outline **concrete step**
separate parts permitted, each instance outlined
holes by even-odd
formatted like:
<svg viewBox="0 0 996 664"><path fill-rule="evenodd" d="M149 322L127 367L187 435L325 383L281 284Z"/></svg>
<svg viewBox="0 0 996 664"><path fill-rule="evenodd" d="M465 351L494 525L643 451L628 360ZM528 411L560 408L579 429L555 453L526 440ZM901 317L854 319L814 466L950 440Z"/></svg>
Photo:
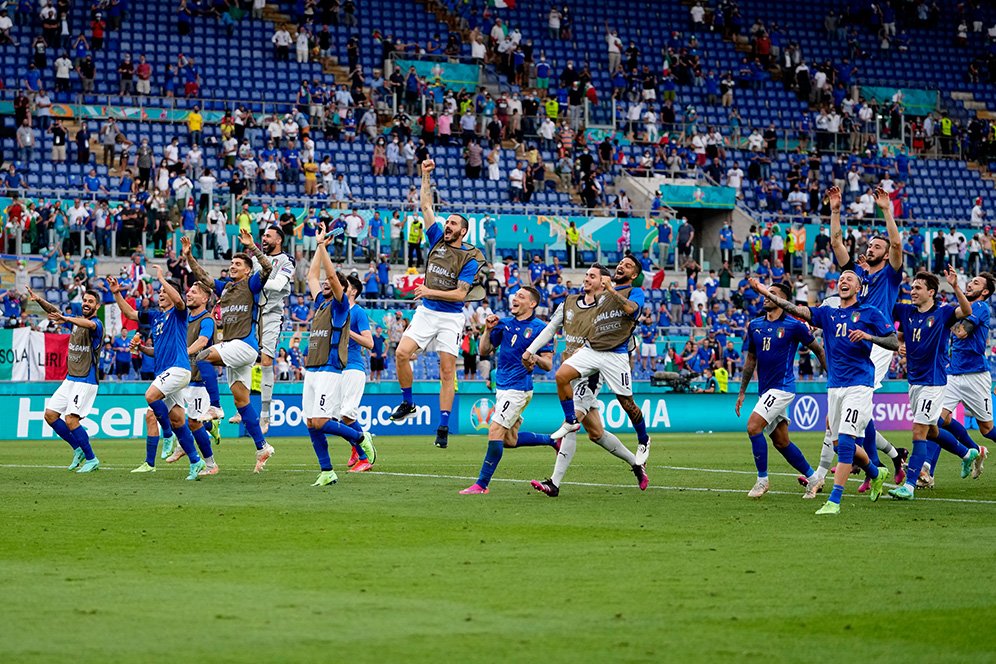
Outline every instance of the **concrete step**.
<svg viewBox="0 0 996 664"><path fill-rule="evenodd" d="M974 93L970 92L955 91L950 93L951 99L958 101L970 101L974 100Z"/></svg>

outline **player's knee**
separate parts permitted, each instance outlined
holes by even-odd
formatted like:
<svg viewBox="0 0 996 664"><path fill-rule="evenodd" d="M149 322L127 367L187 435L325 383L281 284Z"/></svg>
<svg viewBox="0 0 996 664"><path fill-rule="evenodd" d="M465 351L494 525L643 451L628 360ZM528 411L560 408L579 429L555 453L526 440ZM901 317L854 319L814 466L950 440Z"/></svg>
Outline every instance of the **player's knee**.
<svg viewBox="0 0 996 664"><path fill-rule="evenodd" d="M747 434L751 437L759 435L763 432L763 428L760 424L750 423L749 421L747 428Z"/></svg>
<svg viewBox="0 0 996 664"><path fill-rule="evenodd" d="M145 421L147 426L151 426L155 425L157 421L154 412L150 409L145 410Z"/></svg>
<svg viewBox="0 0 996 664"><path fill-rule="evenodd" d="M54 424L54 422L58 420L60 416L58 412L51 410L46 409L44 413L44 418L46 422L50 425Z"/></svg>

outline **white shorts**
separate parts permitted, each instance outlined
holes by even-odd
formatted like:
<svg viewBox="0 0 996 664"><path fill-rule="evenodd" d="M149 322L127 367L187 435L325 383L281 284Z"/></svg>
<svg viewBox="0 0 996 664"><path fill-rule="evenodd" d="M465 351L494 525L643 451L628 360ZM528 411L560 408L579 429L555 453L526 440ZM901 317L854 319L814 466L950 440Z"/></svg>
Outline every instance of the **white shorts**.
<svg viewBox="0 0 996 664"><path fill-rule="evenodd" d="M75 415L82 419L88 416L93 406L98 389L97 385L83 382L64 380L56 391L46 404L46 408L62 415Z"/></svg>
<svg viewBox="0 0 996 664"><path fill-rule="evenodd" d="M215 347L228 370L228 385L230 386L240 381L248 390L251 386L251 379L252 369L258 357L258 351L241 339L236 339L219 342Z"/></svg>
<svg viewBox="0 0 996 664"><path fill-rule="evenodd" d="M578 371L581 377L587 377L599 371L603 382L616 396L632 396L632 376L628 353L620 353L596 351L586 346L581 348L563 363Z"/></svg>
<svg viewBox="0 0 996 664"><path fill-rule="evenodd" d="M152 384L164 394L164 401L170 411L175 406L184 407L184 394L185 388L189 385L191 373L189 369L174 367L162 372L153 379Z"/></svg>
<svg viewBox="0 0 996 664"><path fill-rule="evenodd" d="M355 421L359 419L359 407L365 390L366 378L365 372L353 369L342 371L341 378L337 381L336 392L334 399L335 418L345 418Z"/></svg>
<svg viewBox="0 0 996 664"><path fill-rule="evenodd" d="M874 390L878 390L882 386L882 382L887 376L893 358L894 352L877 345L873 343L870 358L875 367L875 377Z"/></svg>
<svg viewBox="0 0 996 664"><path fill-rule="evenodd" d="M496 403L491 422L498 424L507 429L512 429L522 421L522 414L532 397L533 391L507 390L498 390L496 394Z"/></svg>
<svg viewBox="0 0 996 664"><path fill-rule="evenodd" d="M943 406L945 393L945 386L909 385L908 391L910 404L912 411L914 424L936 424Z"/></svg>
<svg viewBox="0 0 996 664"><path fill-rule="evenodd" d="M873 388L865 386L850 386L852 387L832 388L827 390L829 427L835 439L842 434L863 438L867 426L871 418L873 403Z"/></svg>
<svg viewBox="0 0 996 664"><path fill-rule="evenodd" d="M656 343L652 342L649 343L645 342L641 342L640 353L642 357L649 357L647 358L657 357L657 350Z"/></svg>
<svg viewBox="0 0 996 664"><path fill-rule="evenodd" d="M305 418L318 418L331 419L335 414L335 395L341 374L334 372L306 370L304 376L302 398L302 409Z"/></svg>
<svg viewBox="0 0 996 664"><path fill-rule="evenodd" d="M460 343L466 319L461 312L451 313L437 312L421 306L416 309L409 326L402 336L412 339L423 352L433 351L446 353L456 357L460 355Z"/></svg>
<svg viewBox="0 0 996 664"><path fill-rule="evenodd" d="M767 423L763 433L768 436L782 421L789 422L787 414L788 410L795 398L795 394L780 390L771 389L761 394L753 410L757 414L764 419Z"/></svg>
<svg viewBox="0 0 996 664"><path fill-rule="evenodd" d="M210 399L206 387L201 385L197 386L188 386L183 391L183 398L186 415L188 419L202 422L208 420L207 412L210 407Z"/></svg>
<svg viewBox="0 0 996 664"><path fill-rule="evenodd" d="M992 393L992 381L991 376L987 371L969 374L949 375L944 397L943 409L953 413L959 403L963 405L966 413L981 422L993 422Z"/></svg>
<svg viewBox="0 0 996 664"><path fill-rule="evenodd" d="M592 384L592 377L579 378L571 382L574 397L575 412L587 414L593 410L597 410L598 396L602 384L600 374L594 384L594 390Z"/></svg>
<svg viewBox="0 0 996 664"><path fill-rule="evenodd" d="M283 317L282 313L264 313L261 317L261 334L260 347L261 353L265 354L272 358L276 357L276 348L283 325Z"/></svg>

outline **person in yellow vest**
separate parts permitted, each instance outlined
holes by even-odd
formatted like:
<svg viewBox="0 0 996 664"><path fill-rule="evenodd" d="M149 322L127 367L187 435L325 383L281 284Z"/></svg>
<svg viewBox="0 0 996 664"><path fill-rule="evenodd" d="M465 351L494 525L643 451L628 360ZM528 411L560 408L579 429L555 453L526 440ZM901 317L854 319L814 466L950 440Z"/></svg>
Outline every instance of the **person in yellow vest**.
<svg viewBox="0 0 996 664"><path fill-rule="evenodd" d="M721 365L714 369L714 377L717 383L719 393L728 393L729 372Z"/></svg>
<svg viewBox="0 0 996 664"><path fill-rule="evenodd" d="M240 211L236 216L236 222L241 233L243 229L251 235L252 233L252 215L250 214L248 204L244 203Z"/></svg>
<svg viewBox="0 0 996 664"><path fill-rule="evenodd" d="M575 222L571 221L566 231L566 243L568 254L568 262L571 269L579 267L580 263L578 259L577 253L580 242L580 233L576 226Z"/></svg>
<svg viewBox="0 0 996 664"><path fill-rule="evenodd" d="M940 121L940 138L942 154L947 155L952 153L952 147L953 125L952 121L945 112Z"/></svg>
<svg viewBox="0 0 996 664"><path fill-rule="evenodd" d="M795 235L790 231L786 233L785 244L785 257L784 266L787 274L791 274L793 269L793 261L796 249L795 242Z"/></svg>
<svg viewBox="0 0 996 664"><path fill-rule="evenodd" d="M204 124L203 116L201 115L199 106L194 106L187 118L188 136L190 145L202 145L202 140L203 122Z"/></svg>
<svg viewBox="0 0 996 664"><path fill-rule="evenodd" d="M409 227L407 240L408 246L408 250L409 264L420 268L423 262L422 248L421 246L423 234L423 222L421 218L413 215L409 220Z"/></svg>
<svg viewBox="0 0 996 664"><path fill-rule="evenodd" d="M559 102L554 97L548 97L544 104L547 117L556 122L559 116Z"/></svg>

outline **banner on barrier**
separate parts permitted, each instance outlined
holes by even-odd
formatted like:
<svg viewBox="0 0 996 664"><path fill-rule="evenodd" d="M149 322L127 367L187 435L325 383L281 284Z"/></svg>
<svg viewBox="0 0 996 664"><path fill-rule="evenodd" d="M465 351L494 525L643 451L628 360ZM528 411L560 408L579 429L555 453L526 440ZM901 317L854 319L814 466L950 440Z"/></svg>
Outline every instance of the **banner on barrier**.
<svg viewBox="0 0 996 664"><path fill-rule="evenodd" d="M13 329L0 329L0 380L10 380L20 382L61 380L66 376L69 335L34 331L29 328L17 328Z"/></svg>

